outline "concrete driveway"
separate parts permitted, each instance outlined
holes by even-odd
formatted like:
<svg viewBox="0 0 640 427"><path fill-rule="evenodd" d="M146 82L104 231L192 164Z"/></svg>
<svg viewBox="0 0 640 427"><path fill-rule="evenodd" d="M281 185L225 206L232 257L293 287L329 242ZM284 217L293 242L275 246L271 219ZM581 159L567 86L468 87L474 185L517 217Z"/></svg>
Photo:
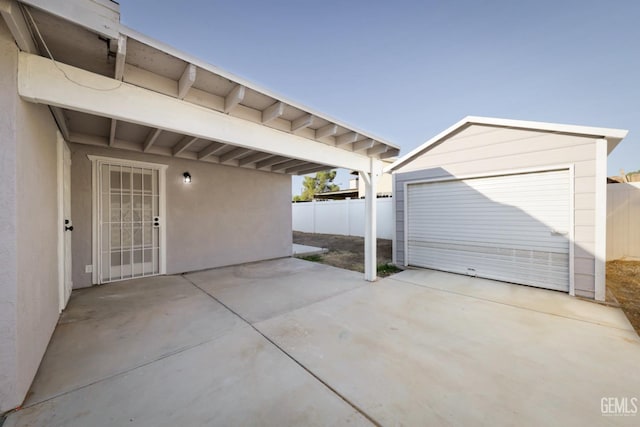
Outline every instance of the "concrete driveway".
<svg viewBox="0 0 640 427"><path fill-rule="evenodd" d="M580 300L559 293L426 270L409 270L370 285L362 280L361 274L296 259L283 259L184 275L147 278L76 291L56 330L23 409L8 416L4 427L28 426L303 425L639 425L640 415L602 416L601 398L640 398L640 340L620 310Z"/></svg>

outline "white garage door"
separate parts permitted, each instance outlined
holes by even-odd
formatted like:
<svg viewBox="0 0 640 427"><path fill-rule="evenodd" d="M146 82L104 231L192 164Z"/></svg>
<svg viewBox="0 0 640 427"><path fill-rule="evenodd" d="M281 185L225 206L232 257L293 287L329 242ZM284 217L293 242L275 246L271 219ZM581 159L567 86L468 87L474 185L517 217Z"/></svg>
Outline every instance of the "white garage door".
<svg viewBox="0 0 640 427"><path fill-rule="evenodd" d="M429 268L563 291L569 291L570 176L568 170L542 172L439 182L408 184L407 189L407 260L409 265Z"/></svg>

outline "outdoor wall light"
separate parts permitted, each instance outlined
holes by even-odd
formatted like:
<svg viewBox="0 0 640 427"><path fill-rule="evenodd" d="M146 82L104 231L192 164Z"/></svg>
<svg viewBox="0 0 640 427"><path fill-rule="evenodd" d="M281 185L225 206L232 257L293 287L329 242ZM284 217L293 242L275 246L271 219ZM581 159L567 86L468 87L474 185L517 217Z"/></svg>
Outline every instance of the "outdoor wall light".
<svg viewBox="0 0 640 427"><path fill-rule="evenodd" d="M189 184L187 183L191 183L192 179L190 173L188 172L184 172L183 175L184 179L184 183Z"/></svg>

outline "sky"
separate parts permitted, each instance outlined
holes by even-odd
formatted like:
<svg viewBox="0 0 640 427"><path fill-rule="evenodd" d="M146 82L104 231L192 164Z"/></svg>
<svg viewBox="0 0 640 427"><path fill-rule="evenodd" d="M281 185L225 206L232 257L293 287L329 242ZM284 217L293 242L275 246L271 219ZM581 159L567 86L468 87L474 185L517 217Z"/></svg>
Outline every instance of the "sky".
<svg viewBox="0 0 640 427"><path fill-rule="evenodd" d="M640 170L640 1L634 0L537 0L533 1L379 0L273 0L193 1L121 0L121 23L293 100L401 146L401 156L468 115L627 129L630 135L608 156L608 174L617 175L622 167L627 172ZM343 188L348 187L349 175L341 170L335 182ZM300 194L301 178L293 177L292 194Z"/></svg>

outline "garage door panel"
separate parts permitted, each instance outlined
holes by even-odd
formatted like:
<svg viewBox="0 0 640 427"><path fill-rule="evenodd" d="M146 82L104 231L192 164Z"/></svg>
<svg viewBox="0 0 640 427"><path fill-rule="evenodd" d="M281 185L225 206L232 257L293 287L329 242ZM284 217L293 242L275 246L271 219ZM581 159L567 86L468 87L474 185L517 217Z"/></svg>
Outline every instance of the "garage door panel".
<svg viewBox="0 0 640 427"><path fill-rule="evenodd" d="M566 281L563 277L566 272L566 263L569 257L565 254L558 254L560 258L549 260L540 260L532 261L526 257L522 257L484 253L480 254L475 253L461 254L460 251L443 249L416 248L410 252L408 264L456 273L475 276L545 288L550 289L566 291ZM418 259L423 265L414 265L414 259ZM513 280L517 275L517 281Z"/></svg>
<svg viewBox="0 0 640 427"><path fill-rule="evenodd" d="M568 291L569 275L569 247L568 234L570 223L570 186L568 170L563 170L452 181L412 184L407 185L407 260L409 265L431 268L554 289Z"/></svg>

